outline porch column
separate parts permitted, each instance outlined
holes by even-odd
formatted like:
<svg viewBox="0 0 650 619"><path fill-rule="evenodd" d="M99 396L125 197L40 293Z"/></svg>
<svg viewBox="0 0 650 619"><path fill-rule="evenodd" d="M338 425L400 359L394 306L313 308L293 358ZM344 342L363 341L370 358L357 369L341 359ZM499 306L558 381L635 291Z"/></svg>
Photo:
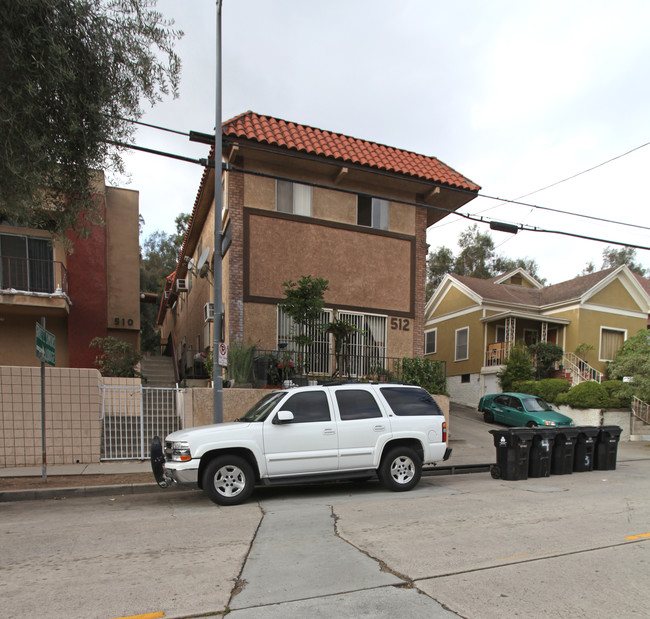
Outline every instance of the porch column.
<svg viewBox="0 0 650 619"><path fill-rule="evenodd" d="M548 323L546 322L542 322L541 325L541 342L547 343L548 339Z"/></svg>
<svg viewBox="0 0 650 619"><path fill-rule="evenodd" d="M505 319L505 330L506 352L506 358L509 358L511 350L515 343L516 321L514 317L510 316Z"/></svg>

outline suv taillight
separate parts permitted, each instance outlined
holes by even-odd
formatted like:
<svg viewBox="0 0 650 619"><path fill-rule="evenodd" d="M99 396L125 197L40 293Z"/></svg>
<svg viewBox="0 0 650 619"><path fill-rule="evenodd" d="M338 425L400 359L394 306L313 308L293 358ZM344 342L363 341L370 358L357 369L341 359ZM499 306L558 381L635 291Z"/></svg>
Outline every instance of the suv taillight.
<svg viewBox="0 0 650 619"><path fill-rule="evenodd" d="M442 442L446 443L447 441L447 424L445 420L442 425Z"/></svg>

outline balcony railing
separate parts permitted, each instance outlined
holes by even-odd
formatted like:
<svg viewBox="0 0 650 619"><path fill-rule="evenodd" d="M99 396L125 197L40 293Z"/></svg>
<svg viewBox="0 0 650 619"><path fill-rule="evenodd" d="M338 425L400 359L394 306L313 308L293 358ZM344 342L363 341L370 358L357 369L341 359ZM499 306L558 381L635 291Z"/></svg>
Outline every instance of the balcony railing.
<svg viewBox="0 0 650 619"><path fill-rule="evenodd" d="M575 386L579 383L589 381L602 382L604 375L579 357L575 353L565 352L563 360L564 369L570 376L571 384Z"/></svg>
<svg viewBox="0 0 650 619"><path fill-rule="evenodd" d="M57 293L68 293L68 279L66 267L60 261L21 258L2 256L0 260L0 290L23 292L52 294Z"/></svg>

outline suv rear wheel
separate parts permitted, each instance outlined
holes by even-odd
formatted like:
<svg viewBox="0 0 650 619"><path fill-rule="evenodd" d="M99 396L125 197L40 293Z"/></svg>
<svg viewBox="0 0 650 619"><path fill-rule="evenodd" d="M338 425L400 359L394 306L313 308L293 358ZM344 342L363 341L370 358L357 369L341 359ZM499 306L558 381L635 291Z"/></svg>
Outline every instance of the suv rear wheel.
<svg viewBox="0 0 650 619"><path fill-rule="evenodd" d="M203 489L213 502L220 505L235 505L243 502L250 496L254 488L255 478L251 465L242 457L235 455L223 455L212 460L206 468L203 477Z"/></svg>
<svg viewBox="0 0 650 619"><path fill-rule="evenodd" d="M396 447L389 450L383 459L378 470L379 479L385 487L393 491L406 491L410 490L417 485L421 477L422 471L422 462L414 450L408 447Z"/></svg>

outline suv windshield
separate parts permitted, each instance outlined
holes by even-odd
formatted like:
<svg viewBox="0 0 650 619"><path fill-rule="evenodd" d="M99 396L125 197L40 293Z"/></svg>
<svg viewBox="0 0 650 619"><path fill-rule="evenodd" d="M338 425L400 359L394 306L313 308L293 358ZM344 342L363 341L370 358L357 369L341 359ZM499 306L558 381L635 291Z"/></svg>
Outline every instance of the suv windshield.
<svg viewBox="0 0 650 619"><path fill-rule="evenodd" d="M547 402L540 398L524 398L523 402L525 409L529 412L538 412L553 411L553 409Z"/></svg>
<svg viewBox="0 0 650 619"><path fill-rule="evenodd" d="M278 401L286 395L286 392L281 392L277 391L269 394L265 396L249 409L247 413L236 421L243 422L259 422L264 421L269 414L273 409Z"/></svg>

